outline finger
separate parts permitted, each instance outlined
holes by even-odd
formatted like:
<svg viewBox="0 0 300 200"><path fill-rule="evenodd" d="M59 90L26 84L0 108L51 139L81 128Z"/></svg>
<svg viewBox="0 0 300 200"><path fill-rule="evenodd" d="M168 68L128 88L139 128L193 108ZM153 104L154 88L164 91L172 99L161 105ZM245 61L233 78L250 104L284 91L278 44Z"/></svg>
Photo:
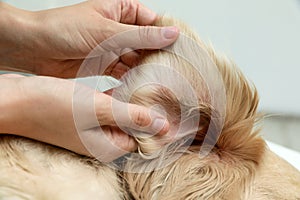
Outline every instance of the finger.
<svg viewBox="0 0 300 200"><path fill-rule="evenodd" d="M103 52L110 51L114 51L118 49L131 48L134 50L137 49L160 49L164 47L168 46L175 42L175 41L179 35L179 29L173 26L169 27L138 26L129 25L117 23L111 23L112 29L113 30L112 35L114 36L106 40L98 46L96 50ZM94 53L99 53L98 51Z"/></svg>
<svg viewBox="0 0 300 200"><path fill-rule="evenodd" d="M111 75L112 72L114 67L117 66L115 65L121 61L119 59L115 59L105 70L103 74L106 75Z"/></svg>
<svg viewBox="0 0 300 200"><path fill-rule="evenodd" d="M111 141L114 146L116 146L121 149L120 155L123 155L127 153L135 151L137 148L137 142L130 136L123 132L120 128L116 127L107 126L102 128L106 134L107 138L108 136L109 141ZM108 131L105 131L106 130Z"/></svg>
<svg viewBox="0 0 300 200"><path fill-rule="evenodd" d="M169 129L169 124L167 120L161 115L155 111L149 109L144 107L132 104L124 104L124 102L122 108L128 108L128 112L122 112L122 116L121 114L117 120L118 120L118 122L126 127L154 134L163 135L167 133Z"/></svg>
<svg viewBox="0 0 300 200"><path fill-rule="evenodd" d="M152 25L155 21L157 17L156 13L155 13L143 5L144 4L139 3L138 10L137 9L136 24L139 25Z"/></svg>
<svg viewBox="0 0 300 200"><path fill-rule="evenodd" d="M86 130L81 133L80 137L89 155L94 157L103 162L110 162L128 153L135 151L137 148L137 144L135 140L131 137L123 132L117 127L104 126L102 127L98 127L91 129Z"/></svg>
<svg viewBox="0 0 300 200"><path fill-rule="evenodd" d="M123 0L125 1L121 1L121 15L120 22L126 24L146 25L152 25L157 17L157 15L152 11L144 6L136 0Z"/></svg>
<svg viewBox="0 0 300 200"><path fill-rule="evenodd" d="M107 95L100 93L96 99L96 106L95 104L96 111L96 115L100 125L111 125L128 128L154 134L165 135L169 130L169 123L166 118L157 112L148 108L142 106L121 102Z"/></svg>
<svg viewBox="0 0 300 200"><path fill-rule="evenodd" d="M129 69L129 67L123 63L122 62L118 62L112 70L110 76L115 77L113 78L120 79Z"/></svg>
<svg viewBox="0 0 300 200"><path fill-rule="evenodd" d="M137 53L137 52L130 49L126 49L126 53L122 52L122 56L120 57L121 61L129 67L135 66L138 62L140 58L140 54Z"/></svg>

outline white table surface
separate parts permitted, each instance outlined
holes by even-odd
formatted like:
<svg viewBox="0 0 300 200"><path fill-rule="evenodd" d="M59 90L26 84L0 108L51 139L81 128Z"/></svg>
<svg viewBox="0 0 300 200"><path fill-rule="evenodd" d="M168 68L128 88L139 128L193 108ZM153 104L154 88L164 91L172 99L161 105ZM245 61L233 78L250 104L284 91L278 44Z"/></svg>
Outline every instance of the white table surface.
<svg viewBox="0 0 300 200"><path fill-rule="evenodd" d="M295 151L277 144L273 143L269 141L267 141L267 143L271 150L281 157L287 161L299 170L300 170L300 152Z"/></svg>

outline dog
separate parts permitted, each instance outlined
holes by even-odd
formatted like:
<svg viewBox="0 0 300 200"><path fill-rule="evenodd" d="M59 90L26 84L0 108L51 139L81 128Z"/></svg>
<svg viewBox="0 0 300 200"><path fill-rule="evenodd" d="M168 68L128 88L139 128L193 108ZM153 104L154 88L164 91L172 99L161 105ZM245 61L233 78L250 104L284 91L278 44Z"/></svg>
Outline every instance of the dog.
<svg viewBox="0 0 300 200"><path fill-rule="evenodd" d="M0 199L30 199L34 200L61 199L65 200L98 199L172 200L176 199L189 200L195 199L262 200L268 199L277 200L293 200L300 199L300 172L271 151L259 134L259 128L257 124L262 117L257 111L259 99L256 88L248 81L233 61L222 55L217 54L211 46L204 44L192 30L183 23L169 17L162 17L156 21L156 26L165 26L174 25L180 28L181 33L185 35L188 41L193 41L192 46L178 40L174 45L178 46L179 53L166 50L143 51L143 57L137 67L121 80L123 84L119 87L114 89L113 96L117 99L148 107L159 105L158 111L162 111L170 122L171 131L165 136L147 136L135 132L133 135L139 146L137 153L127 155L112 164L105 164L93 158L78 155L63 149L21 137L6 135L2 135L0 139ZM189 55L191 59L206 64L215 66L220 77L216 79L208 79L209 73L203 73L191 62L179 55ZM220 83L220 87L213 88L215 84L207 84L207 80ZM203 54L209 59L203 62ZM219 95L224 91L223 99ZM200 54L199 49L204 50Z"/></svg>

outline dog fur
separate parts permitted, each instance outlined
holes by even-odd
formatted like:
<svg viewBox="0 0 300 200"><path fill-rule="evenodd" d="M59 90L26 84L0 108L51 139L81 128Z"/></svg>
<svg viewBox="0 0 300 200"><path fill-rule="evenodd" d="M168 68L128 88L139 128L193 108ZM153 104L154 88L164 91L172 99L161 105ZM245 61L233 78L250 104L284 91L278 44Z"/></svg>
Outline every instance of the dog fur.
<svg viewBox="0 0 300 200"><path fill-rule="evenodd" d="M123 163L125 171L118 171L94 159L78 155L62 149L27 139L3 134L0 138L0 199L28 199L32 200L49 199L77 200L82 199L106 199L169 200L180 199L184 200L201 199L237 199L278 200L286 199L291 200L300 199L300 172L269 150L264 141L260 136L256 124L262 117L256 112L259 99L256 89L243 75L234 62L223 56L216 54L212 47L205 45L191 29L179 21L164 16L156 22L157 26L177 25L182 33L193 39L200 46L207 51L207 54L217 67L222 77L226 93L226 114L222 131L215 145L208 155L203 158L199 157L199 151L207 133L210 124L219 124L210 116L214 109L209 96L209 91L202 76L198 74L188 62L174 54L164 51L158 51L144 52L144 57L139 65L157 63L168 66L181 74L196 91L197 101L192 103L188 93L183 90L179 98L166 88L155 85L148 85L135 91L130 98L130 102L149 107L158 104L164 108L172 127L177 127L181 117L180 113L184 110L188 115L196 112L200 113L199 127L195 135L186 134L173 143L166 144L170 139L170 135L149 137L135 136L139 146L139 154L126 157ZM150 68L140 68L126 76L121 87L116 90L116 97L123 101L129 93L139 81L144 78L161 79L160 71L154 67ZM162 160L166 160L175 153L182 153L175 162L165 166L161 166ZM187 138L194 138L186 151L182 152ZM181 88L180 84L175 78L167 80ZM188 52L200 56L190 47L185 47Z"/></svg>

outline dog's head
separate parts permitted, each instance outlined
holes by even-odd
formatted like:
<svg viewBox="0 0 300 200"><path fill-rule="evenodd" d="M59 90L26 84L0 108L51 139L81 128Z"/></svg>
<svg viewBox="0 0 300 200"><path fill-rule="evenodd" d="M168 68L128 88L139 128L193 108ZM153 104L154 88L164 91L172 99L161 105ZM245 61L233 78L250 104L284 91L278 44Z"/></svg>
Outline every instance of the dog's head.
<svg viewBox="0 0 300 200"><path fill-rule="evenodd" d="M135 199L249 199L255 189L254 180L257 175L266 151L265 143L254 126L259 118L257 113L258 95L254 86L250 84L233 62L224 56L217 55L211 47L206 45L187 27L182 23L172 19L164 17L157 21L157 25L175 25L195 44L189 45L183 41L177 41L181 52L177 54L170 51L159 51L145 52L144 58L137 68L128 74L123 80L124 84L116 90L117 98L148 107L153 107L167 116L171 124L171 131L165 136L152 136L140 134L136 134L136 139L139 144L139 153L143 159L133 156L128 159L126 167L128 173L124 173L124 178L128 184L129 190ZM199 60L200 66L196 66L178 54L191 56L193 60ZM199 71L204 64L217 69L217 73L209 70ZM202 157L199 153L205 145L210 150ZM215 92L211 89L214 85L218 85ZM211 77L208 81L207 77Z"/></svg>

